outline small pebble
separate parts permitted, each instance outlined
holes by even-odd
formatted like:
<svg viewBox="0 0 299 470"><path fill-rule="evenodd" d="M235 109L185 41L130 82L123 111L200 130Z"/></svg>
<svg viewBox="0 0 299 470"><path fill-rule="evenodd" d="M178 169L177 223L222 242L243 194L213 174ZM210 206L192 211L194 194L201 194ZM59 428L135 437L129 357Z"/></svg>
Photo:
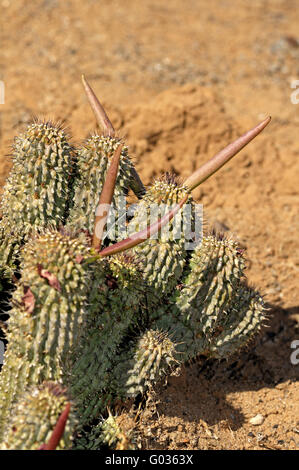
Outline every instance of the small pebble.
<svg viewBox="0 0 299 470"><path fill-rule="evenodd" d="M249 420L250 424L257 426L262 424L264 422L264 418L261 414L257 414L257 415Z"/></svg>

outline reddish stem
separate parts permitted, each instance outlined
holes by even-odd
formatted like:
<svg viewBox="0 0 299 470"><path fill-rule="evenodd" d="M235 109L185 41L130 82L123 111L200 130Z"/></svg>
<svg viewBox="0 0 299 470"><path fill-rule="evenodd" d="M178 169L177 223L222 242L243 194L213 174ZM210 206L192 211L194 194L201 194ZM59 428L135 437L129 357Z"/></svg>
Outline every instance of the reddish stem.
<svg viewBox="0 0 299 470"><path fill-rule="evenodd" d="M40 450L55 450L57 447L63 435L68 417L70 410L71 403L68 403L65 409L61 414L57 422L50 438L47 444L43 444L39 449Z"/></svg>
<svg viewBox="0 0 299 470"><path fill-rule="evenodd" d="M103 107L90 86L82 74L82 80L85 91L90 104L98 123L102 129L104 135L107 136L114 137L115 133L114 128L105 111Z"/></svg>
<svg viewBox="0 0 299 470"><path fill-rule="evenodd" d="M207 179L216 172L233 157L244 147L252 140L267 126L271 119L270 115L269 117L247 132L226 147L218 153L203 165L189 177L187 179L185 183L192 192L195 188Z"/></svg>
<svg viewBox="0 0 299 470"><path fill-rule="evenodd" d="M99 254L101 257L112 255L134 247L149 238L156 233L171 220L182 207L188 199L188 195L186 195L173 209L161 218L156 222L150 226L143 230L134 234L126 239L112 245L102 250Z"/></svg>
<svg viewBox="0 0 299 470"><path fill-rule="evenodd" d="M93 239L92 240L92 245L95 249L100 250L102 242L102 238L106 222L108 217L115 188L119 165L120 157L123 145L124 144L120 144L115 151L107 173L96 211Z"/></svg>

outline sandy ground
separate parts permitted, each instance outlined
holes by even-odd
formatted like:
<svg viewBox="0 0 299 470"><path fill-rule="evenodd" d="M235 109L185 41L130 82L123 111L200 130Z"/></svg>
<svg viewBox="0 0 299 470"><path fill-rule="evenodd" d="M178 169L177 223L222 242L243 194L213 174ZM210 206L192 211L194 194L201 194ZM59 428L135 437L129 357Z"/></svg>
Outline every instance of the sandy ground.
<svg viewBox="0 0 299 470"><path fill-rule="evenodd" d="M82 91L79 75L85 74L102 100L114 125L126 139L138 170L146 184L161 173L171 170L183 178L231 140L271 113L272 121L263 134L228 165L196 191L196 200L203 204L206 223L234 237L246 251L248 282L258 288L269 304L268 326L248 349L227 362L198 361L185 367L180 377L172 377L151 394L135 425L138 445L145 449L299 449L299 366L291 363L291 342L299 339L299 311L298 288L299 254L298 250L299 110L299 95L291 86L292 81L299 80L299 9L297 0L245 0L223 1L173 0L169 2L128 0L63 0L0 0L1 18L0 80L5 83L5 104L0 104L0 181L2 186L11 164L9 155L12 138L36 116L65 120L73 135L74 142L78 143L94 129L95 122ZM249 420L259 414L263 416L262 425L252 425Z"/></svg>

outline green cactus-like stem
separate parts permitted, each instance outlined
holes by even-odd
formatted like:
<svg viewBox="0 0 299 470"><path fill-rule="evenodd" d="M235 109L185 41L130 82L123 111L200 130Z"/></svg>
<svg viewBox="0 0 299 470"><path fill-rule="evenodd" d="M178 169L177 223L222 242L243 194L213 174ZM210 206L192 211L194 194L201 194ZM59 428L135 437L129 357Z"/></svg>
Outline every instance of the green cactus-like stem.
<svg viewBox="0 0 299 470"><path fill-rule="evenodd" d="M71 414L59 448L70 448L72 433L77 431L75 448L97 449L106 446L116 449L133 449L130 436L125 433L117 416L109 415L105 421L99 423L99 419L109 406L141 394L167 374L179 370L180 364L199 355L221 359L236 353L249 342L260 328L265 316L265 307L259 294L247 286L244 277L244 259L235 242L214 236L204 237L201 243L189 256L186 245L195 241L198 217L190 191L220 167L266 125L269 119L227 148L182 184L170 175L166 175L151 186L146 193L121 140L114 137L115 131L105 112L87 83L83 80L90 102L103 127L104 136L93 135L75 155L63 130L50 123L35 123L15 140L13 168L4 189L0 227L0 280L7 284L7 276L16 283L5 333L8 344L0 377L0 446L4 449L36 449L56 446L70 408L69 399L63 386L67 386L72 399ZM95 220L102 220L97 208L99 202L111 200L115 178L108 178L103 192L103 188L109 166L117 174L115 190L107 223L108 233L105 243L122 237L126 219L126 196L130 187L141 198L129 227L129 235L144 229L162 217L180 202L180 212L151 238L135 247L140 233L119 245L132 247L128 253L106 257L110 247L99 252L92 248L86 232L94 235L93 246L101 247L102 235L96 238ZM63 225L77 234L73 236L61 230ZM21 277L12 276L19 266Z"/></svg>
<svg viewBox="0 0 299 470"><path fill-rule="evenodd" d="M1 450L37 450L50 439L51 435L60 416L69 402L65 389L60 385L53 382L44 382L39 386L30 387L19 399L14 406L10 419L6 426L5 433L5 438L0 447ZM72 411L69 413L64 433L56 450L62 450L66 448L70 448L72 443L72 437L76 424L76 420Z"/></svg>
<svg viewBox="0 0 299 470"><path fill-rule="evenodd" d="M160 317L153 322L152 326L168 331L169 337L176 342L176 358L183 362L187 361L201 355L211 358L223 359L229 357L245 347L256 335L259 332L266 317L266 309L262 298L257 291L249 287L244 283L240 283L235 289L228 304L226 306L212 328L205 334L201 324L201 312L205 309L205 305L196 312L193 310L185 310L183 314L176 303L169 305L164 310L160 308Z"/></svg>
<svg viewBox="0 0 299 470"><path fill-rule="evenodd" d="M123 399L131 397L136 397L139 393L143 393L147 390L149 386L153 385L174 368L178 366L179 362L176 358L176 344L172 341L167 333L159 330L149 329L142 333L138 339L124 351L120 355L119 362L113 372L114 386L117 390L119 397Z"/></svg>
<svg viewBox="0 0 299 470"><path fill-rule="evenodd" d="M210 341L205 353L209 357L213 357L221 359L226 358L244 348L256 335L260 330L263 323L266 317L266 309L262 298L257 291L242 284L235 294L225 320L217 332Z"/></svg>
<svg viewBox="0 0 299 470"><path fill-rule="evenodd" d="M176 349L183 361L194 358L201 353L210 357L227 357L246 345L260 326L264 318L264 307L261 297L254 291L246 287L243 275L245 266L243 257L235 242L217 237L209 236L204 238L201 244L193 253L180 289L174 295L168 305L156 312L155 326L169 332L170 337L178 344Z"/></svg>
<svg viewBox="0 0 299 470"><path fill-rule="evenodd" d="M122 142L116 138L93 135L78 152L77 172L78 176L75 182L74 193L74 204L68 219L67 225L76 229L87 230L92 234L94 230L95 216L100 194L101 194L107 171L111 162L114 152ZM124 146L121 153L118 171L112 205L107 222L107 227L111 228L114 222L121 218L123 230L125 229L126 213L126 206L125 197L130 186L131 176L131 172L133 165L128 155L128 148ZM118 235L117 227L109 231L109 238L114 241Z"/></svg>
<svg viewBox="0 0 299 470"><path fill-rule="evenodd" d="M95 419L102 413L106 405L114 400L110 383L110 373L115 363L117 363L120 346L127 334L135 328L140 319L140 313L144 303L145 288L141 275L133 258L127 255L116 255L108 259L105 271L101 268L99 272L94 267L94 284L95 288L91 293L89 299L89 313L81 340L77 358L72 368L70 389L75 401L81 426Z"/></svg>
<svg viewBox="0 0 299 470"><path fill-rule="evenodd" d="M27 243L23 248L21 278L12 296L10 316L6 334L8 345L4 358L4 363L0 376L0 441L12 406L28 386L40 383L44 380L50 380L61 381L64 374L64 367L71 349L76 346L86 311L87 294L89 289L89 283L85 265L81 261L82 256L89 257L89 249L79 240L57 232L49 232Z"/></svg>
<svg viewBox="0 0 299 470"><path fill-rule="evenodd" d="M0 223L0 260L1 268L8 275L12 274L21 244L33 230L40 230L46 227L56 228L64 222L69 202L68 197L72 183L73 165L73 152L65 133L60 127L50 123L41 123L37 122L29 126L25 133L16 137L13 150L13 166L5 185L1 204L2 214L2 219Z"/></svg>
<svg viewBox="0 0 299 470"><path fill-rule="evenodd" d="M0 223L0 274L1 278L10 280L17 269L17 263L21 246L23 242L24 238L22 234L17 233L11 228L9 223L1 220Z"/></svg>
<svg viewBox="0 0 299 470"><path fill-rule="evenodd" d="M134 248L134 252L143 264L144 280L159 293L163 294L171 292L177 283L183 271L185 265L186 253L184 244L191 235L194 221L194 208L191 196L189 196L187 203L183 208L155 237L148 240ZM129 225L129 232L132 233L143 229L167 213L170 207L178 203L184 197L188 194L188 190L182 185L178 183L174 177L167 174L152 185L139 203L133 218ZM185 207L191 206L190 213L186 215Z"/></svg>
<svg viewBox="0 0 299 470"><path fill-rule="evenodd" d="M178 299L177 304L183 314L193 318L194 321L200 323L200 332L204 335L208 337L218 328L226 314L224 309L229 306L235 290L238 286L243 276L245 266L243 257L241 252L238 248L237 243L233 241L213 236L204 237L198 248L193 253L189 265L189 272L182 282L183 288Z"/></svg>

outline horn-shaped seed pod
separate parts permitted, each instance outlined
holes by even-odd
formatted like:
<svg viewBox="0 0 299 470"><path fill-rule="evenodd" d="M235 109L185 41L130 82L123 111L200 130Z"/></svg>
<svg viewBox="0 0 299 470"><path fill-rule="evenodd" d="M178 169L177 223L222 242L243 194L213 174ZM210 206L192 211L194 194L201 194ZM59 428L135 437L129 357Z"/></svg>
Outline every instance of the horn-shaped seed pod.
<svg viewBox="0 0 299 470"><path fill-rule="evenodd" d="M184 195L188 194L200 184L216 172L261 132L267 126L271 119L269 116L263 121L230 144L219 152L190 176L185 182L185 184L178 184L173 177L169 178L168 176L152 185L139 204L135 215L129 226L130 230L135 231L138 224L146 225L149 214L154 217L161 208L161 205L170 205L174 203ZM189 205L192 210L188 212L189 218L181 217L179 228L174 221L164 228L164 239L166 243L163 247L163 232L160 232L159 241L147 241L135 250L143 256L145 260L144 267L146 271L145 278L150 284L163 293L170 292L175 285L180 274L180 267L183 267L185 255L183 244L190 241L190 234L192 236L194 220L194 208L190 195ZM180 256L173 247L173 242L177 245L181 251ZM178 277L173 274L177 273Z"/></svg>
<svg viewBox="0 0 299 470"><path fill-rule="evenodd" d="M98 124L101 130L101 135L113 139L115 136L115 130L104 108L98 99L96 95L91 87L83 75L82 76L82 82L87 98L96 118ZM145 193L145 189L139 176L136 170L131 163L130 174L130 187L139 199Z"/></svg>

